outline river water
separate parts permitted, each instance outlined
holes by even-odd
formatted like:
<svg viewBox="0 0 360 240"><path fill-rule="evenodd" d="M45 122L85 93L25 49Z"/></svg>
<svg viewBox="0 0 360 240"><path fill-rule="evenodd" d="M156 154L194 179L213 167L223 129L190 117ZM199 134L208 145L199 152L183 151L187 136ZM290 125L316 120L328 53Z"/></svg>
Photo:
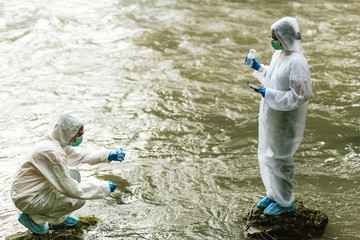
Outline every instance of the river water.
<svg viewBox="0 0 360 240"><path fill-rule="evenodd" d="M246 87L245 81L254 81L251 70L243 66L243 60L250 48L256 49L258 62L269 64L273 52L268 39L270 24L285 16L296 17L303 35L303 50L311 69L313 92L309 108L304 139L295 156L296 168L296 197L308 207L325 211L330 220L323 239L360 239L359 221L360 177L360 43L360 1L311 0L294 2L288 1L245 0L241 1L211 0L204 1L140 0L114 0L92 1L83 0L55 1L26 0L4 1L0 3L0 102L1 106L0 129L0 203L0 234L1 238L27 230L16 221L19 212L11 202L9 189L16 170L35 141L50 130L60 114L65 111L76 112L86 123L83 147L112 149L123 147L127 153L126 162L79 167L84 181L108 181L118 184L118 190L108 199L90 201L74 215L79 216L96 215L103 220L97 227L86 234L86 239L244 239L242 217L254 203L264 196L264 188L260 178L257 160L257 121L260 96Z"/></svg>

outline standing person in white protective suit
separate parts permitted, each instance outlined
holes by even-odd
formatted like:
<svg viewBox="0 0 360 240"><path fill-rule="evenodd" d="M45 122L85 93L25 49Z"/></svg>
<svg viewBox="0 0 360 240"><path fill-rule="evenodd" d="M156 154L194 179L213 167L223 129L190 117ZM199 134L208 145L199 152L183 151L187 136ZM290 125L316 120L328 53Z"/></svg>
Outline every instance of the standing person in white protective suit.
<svg viewBox="0 0 360 240"><path fill-rule="evenodd" d="M20 167L17 172L11 188L11 197L16 207L22 212L19 216L19 221L26 227L37 234L46 234L49 229L76 225L80 219L69 215L74 211L80 208L85 204L85 200L94 199L103 199L116 189L116 184L108 183L99 186L91 183L80 183L80 174L77 170L68 168L68 166L75 166L83 163L92 164L104 163L112 161L123 161L126 154L121 151L110 152L105 150L99 151L92 151L76 148L82 141L84 131L84 127L83 123L73 116L69 114L61 115L52 132L39 140L32 151L28 156L26 160Z"/></svg>
<svg viewBox="0 0 360 240"><path fill-rule="evenodd" d="M265 86L256 91L262 94L263 98L261 99L259 115L259 133L258 158L262 180L267 192L267 196L258 203L258 207L264 208L264 214L269 215L277 215L289 212L295 208L294 201L294 178L295 174L293 156L301 142L304 131L309 100L312 91L310 73L308 64L301 50L301 36L298 24L294 18L286 17L274 23L271 27L271 45L276 50L269 66L260 65L255 59L251 67L255 69L254 76Z"/></svg>

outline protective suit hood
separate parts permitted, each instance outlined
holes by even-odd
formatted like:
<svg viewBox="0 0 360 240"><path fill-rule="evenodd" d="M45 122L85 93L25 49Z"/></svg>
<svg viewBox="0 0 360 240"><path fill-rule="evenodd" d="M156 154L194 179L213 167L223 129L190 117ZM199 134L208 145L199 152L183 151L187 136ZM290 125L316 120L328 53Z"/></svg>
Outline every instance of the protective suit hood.
<svg viewBox="0 0 360 240"><path fill-rule="evenodd" d="M298 24L295 18L288 17L284 17L276 22L271 26L271 31L274 33L281 43L285 51L296 52L301 52L301 36Z"/></svg>
<svg viewBox="0 0 360 240"><path fill-rule="evenodd" d="M75 117L69 114L64 114L60 116L60 117L54 128L52 133L51 134L52 137L58 140L63 148L68 145L70 140L73 139L80 129L84 126L82 122Z"/></svg>

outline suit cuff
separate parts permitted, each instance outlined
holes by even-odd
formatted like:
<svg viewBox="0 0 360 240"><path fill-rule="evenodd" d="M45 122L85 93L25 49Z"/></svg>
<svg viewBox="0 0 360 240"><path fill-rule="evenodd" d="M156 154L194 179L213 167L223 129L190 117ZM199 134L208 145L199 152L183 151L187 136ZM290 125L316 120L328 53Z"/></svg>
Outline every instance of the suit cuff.
<svg viewBox="0 0 360 240"><path fill-rule="evenodd" d="M111 192L110 187L108 183L105 184L104 183L101 187L106 196L109 196Z"/></svg>

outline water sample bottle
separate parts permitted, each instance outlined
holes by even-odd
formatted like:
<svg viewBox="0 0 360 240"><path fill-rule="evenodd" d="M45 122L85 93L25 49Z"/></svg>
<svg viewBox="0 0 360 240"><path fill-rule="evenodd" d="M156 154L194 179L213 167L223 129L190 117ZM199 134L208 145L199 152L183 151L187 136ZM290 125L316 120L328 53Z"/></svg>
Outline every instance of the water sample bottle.
<svg viewBox="0 0 360 240"><path fill-rule="evenodd" d="M253 59L255 58L256 50L252 49L250 49L249 54L248 54L246 62L245 61L245 66L251 67L253 63Z"/></svg>

